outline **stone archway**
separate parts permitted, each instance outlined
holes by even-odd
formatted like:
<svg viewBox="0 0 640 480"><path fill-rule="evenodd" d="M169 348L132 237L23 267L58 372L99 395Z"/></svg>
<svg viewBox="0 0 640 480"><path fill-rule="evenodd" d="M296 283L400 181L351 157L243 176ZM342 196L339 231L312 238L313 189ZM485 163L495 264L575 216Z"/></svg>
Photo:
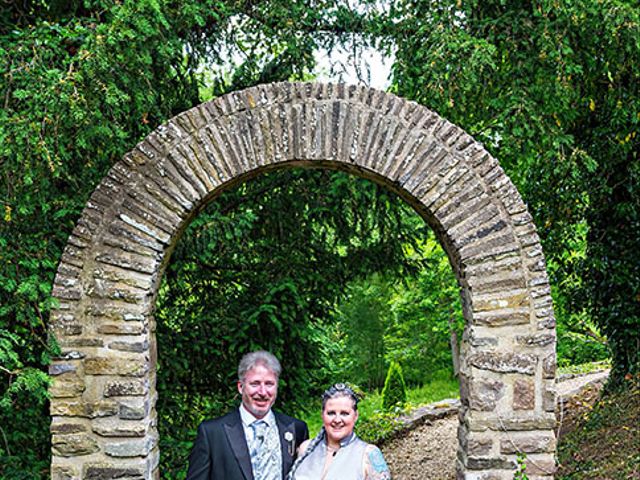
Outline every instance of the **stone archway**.
<svg viewBox="0 0 640 480"><path fill-rule="evenodd" d="M461 349L461 401L458 461L460 479L512 479L517 451L527 452L530 478L553 478L555 442L554 427L555 324L544 258L536 230L524 202L495 159L465 132L418 104L369 88L337 85L279 83L255 87L222 97L182 113L158 128L114 166L93 193L65 248L52 291L59 304L51 315L50 327L62 347L62 355L51 364L52 479L156 479L159 454L155 407L156 358L154 308L155 297L165 265L182 231L201 207L225 189L269 169L290 165L320 166L345 170L388 186L413 206L435 231L448 254L460 285L466 326Z"/></svg>

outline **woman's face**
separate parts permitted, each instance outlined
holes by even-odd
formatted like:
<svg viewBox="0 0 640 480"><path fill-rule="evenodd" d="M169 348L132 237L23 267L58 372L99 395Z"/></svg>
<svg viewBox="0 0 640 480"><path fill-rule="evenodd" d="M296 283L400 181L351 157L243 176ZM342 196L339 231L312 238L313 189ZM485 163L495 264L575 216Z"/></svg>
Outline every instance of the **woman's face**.
<svg viewBox="0 0 640 480"><path fill-rule="evenodd" d="M327 399L322 415L323 423L327 436L330 445L335 445L352 433L359 414L354 408L354 401L349 397L337 397L332 399Z"/></svg>

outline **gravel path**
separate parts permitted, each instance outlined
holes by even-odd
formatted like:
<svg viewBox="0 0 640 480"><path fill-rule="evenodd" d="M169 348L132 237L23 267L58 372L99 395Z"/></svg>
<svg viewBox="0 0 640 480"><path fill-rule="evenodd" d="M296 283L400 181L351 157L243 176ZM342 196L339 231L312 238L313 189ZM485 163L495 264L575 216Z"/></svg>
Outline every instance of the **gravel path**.
<svg viewBox="0 0 640 480"><path fill-rule="evenodd" d="M458 447L457 430L459 421L455 414L441 420L429 421L404 435L383 445L381 449L390 468L394 480L451 480L456 478L455 471L456 452ZM557 393L560 399L575 395L586 385L604 382L609 374L608 370L562 380L557 383Z"/></svg>
<svg viewBox="0 0 640 480"><path fill-rule="evenodd" d="M459 422L457 416L451 416L447 418L427 423L410 432L405 436L394 440L384 445L382 449L385 459L389 465L394 480L408 480L455 479L455 461L458 444L457 435L457 429Z"/></svg>

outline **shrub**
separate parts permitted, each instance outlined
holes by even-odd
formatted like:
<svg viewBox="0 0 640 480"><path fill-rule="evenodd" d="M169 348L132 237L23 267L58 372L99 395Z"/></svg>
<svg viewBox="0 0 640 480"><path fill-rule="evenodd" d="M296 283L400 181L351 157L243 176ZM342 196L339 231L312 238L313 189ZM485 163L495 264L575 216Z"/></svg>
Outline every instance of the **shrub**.
<svg viewBox="0 0 640 480"><path fill-rule="evenodd" d="M356 426L356 432L359 437L366 442L375 444L379 446L383 443L394 438L403 431L404 425L401 420L396 417L394 413L377 412L366 418L360 418Z"/></svg>
<svg viewBox="0 0 640 480"><path fill-rule="evenodd" d="M389 411L395 407L404 407L407 397L406 387L401 368L397 362L393 361L390 365L387 374L382 394L383 404L383 408L385 411Z"/></svg>

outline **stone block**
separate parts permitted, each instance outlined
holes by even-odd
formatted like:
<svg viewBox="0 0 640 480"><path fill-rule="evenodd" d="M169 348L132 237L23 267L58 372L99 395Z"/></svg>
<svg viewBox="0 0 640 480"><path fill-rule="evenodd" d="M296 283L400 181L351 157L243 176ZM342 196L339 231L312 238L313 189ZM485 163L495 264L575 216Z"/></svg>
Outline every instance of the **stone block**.
<svg viewBox="0 0 640 480"><path fill-rule="evenodd" d="M92 421L92 430L97 434L104 437L144 437L148 430L148 426L145 422L122 420L110 418Z"/></svg>
<svg viewBox="0 0 640 480"><path fill-rule="evenodd" d="M99 463L89 464L84 466L83 477L84 480L111 480L115 479L128 480L144 480L148 477L145 476L146 465L143 463L127 466L119 464Z"/></svg>
<svg viewBox="0 0 640 480"><path fill-rule="evenodd" d="M129 379L127 380L116 380L107 382L104 389L104 397L125 396L141 396L147 394L149 389L147 380Z"/></svg>
<svg viewBox="0 0 640 480"><path fill-rule="evenodd" d="M58 435L52 435L52 450L54 454L65 457L89 455L100 451L98 444L91 436L83 433L78 434Z"/></svg>
<svg viewBox="0 0 640 480"><path fill-rule="evenodd" d="M541 334L527 335L517 336L516 341L519 345L527 347L542 347L550 345L554 343L556 338L554 334L549 334L539 333Z"/></svg>
<svg viewBox="0 0 640 480"><path fill-rule="evenodd" d="M169 233L175 228L172 221L164 218L161 214L164 209L154 205L145 205L127 198L123 205L126 209L126 213L120 213L119 218L125 223L142 233L163 244L168 244L171 238ZM145 240L141 244L139 235L134 236L128 235L119 235L115 234L114 238L126 239L135 253L135 248L140 248L139 253L143 255L150 253L149 249L158 251L158 245ZM148 210L151 206L156 211L152 213Z"/></svg>
<svg viewBox="0 0 640 480"><path fill-rule="evenodd" d="M51 326L51 333L58 337L65 336L74 336L82 334L83 330L81 325L78 323L53 323Z"/></svg>
<svg viewBox="0 0 640 480"><path fill-rule="evenodd" d="M129 216L121 213L119 217L124 223L112 223L108 228L110 234L116 237L125 239L130 242L138 244L153 251L159 252L163 252L163 244L169 236L165 233L159 233L158 230L148 228L143 222L139 222ZM106 278L119 281L122 280L126 281L129 285L143 287L143 283L139 281L132 281L126 278L115 270L109 270L97 269L93 272L94 278Z"/></svg>
<svg viewBox="0 0 640 480"><path fill-rule="evenodd" d="M58 267L57 272L59 274L67 276L72 277L78 278L81 274L82 270L76 266L62 262ZM87 222L88 217L86 218L82 218L78 220L78 225L82 224L86 226L90 226L91 222ZM88 211L84 212L88 215Z"/></svg>
<svg viewBox="0 0 640 480"><path fill-rule="evenodd" d="M96 261L102 263L122 268L123 269L146 274L154 274L158 266L156 261L154 259L130 253L126 254L119 254L108 251L96 256Z"/></svg>
<svg viewBox="0 0 640 480"><path fill-rule="evenodd" d="M77 468L72 465L60 464L54 464L51 468L51 480L80 480L79 472Z"/></svg>
<svg viewBox="0 0 640 480"><path fill-rule="evenodd" d="M554 412L556 405L556 393L555 389L552 384L543 390L543 395L542 399L543 403L543 410L547 412Z"/></svg>
<svg viewBox="0 0 640 480"><path fill-rule="evenodd" d="M125 323L105 323L98 325L97 329L98 333L109 335L138 335L146 331L144 323L140 322L127 322Z"/></svg>
<svg viewBox="0 0 640 480"><path fill-rule="evenodd" d="M534 375L536 366L538 360L537 356L529 354L503 353L482 352L470 355L467 361L471 365L479 369L493 371L499 373L518 373L530 375Z"/></svg>
<svg viewBox="0 0 640 480"><path fill-rule="evenodd" d="M80 433L87 432L87 428L84 424L70 423L57 423L53 422L50 427L50 432L53 434L68 435L66 434Z"/></svg>
<svg viewBox="0 0 640 480"><path fill-rule="evenodd" d="M52 397L61 398L67 398L80 396L85 389L84 381L74 372L62 374L54 377L52 383L49 388L49 392Z"/></svg>
<svg viewBox="0 0 640 480"><path fill-rule="evenodd" d="M48 369L49 375L56 376L71 372L76 372L77 368L75 364L63 363L65 364L59 363L54 363L49 365Z"/></svg>
<svg viewBox="0 0 640 480"><path fill-rule="evenodd" d="M516 379L513 385L513 410L533 410L535 406L535 385L532 381L523 379Z"/></svg>
<svg viewBox="0 0 640 480"><path fill-rule="evenodd" d="M118 442L108 442L105 447L105 452L108 456L120 458L143 457L147 456L155 445L155 443L152 438L143 438L145 439L140 439Z"/></svg>
<svg viewBox="0 0 640 480"><path fill-rule="evenodd" d="M556 425L556 419L555 414L539 414L533 416L522 418L470 418L466 420L471 431L484 431L489 430L502 431L506 430L519 431L548 430L554 429Z"/></svg>
<svg viewBox="0 0 640 480"><path fill-rule="evenodd" d="M547 330L552 329L556 327L556 321L555 314L554 316L553 314L546 317L542 318L538 321L537 326L538 330Z"/></svg>
<svg viewBox="0 0 640 480"><path fill-rule="evenodd" d="M52 296L55 296L55 298L70 300L79 300L82 296L82 292L80 288L71 288L67 286L54 284L52 291Z"/></svg>
<svg viewBox="0 0 640 480"><path fill-rule="evenodd" d="M494 346L498 346L498 339L494 337L479 337L474 333L472 333L468 340L470 344L474 347Z"/></svg>
<svg viewBox="0 0 640 480"><path fill-rule="evenodd" d="M468 474L460 476L461 480L513 480L513 472L509 470L501 470L503 471L498 471L482 472L477 474L471 475Z"/></svg>
<svg viewBox="0 0 640 480"><path fill-rule="evenodd" d="M74 401L52 400L50 407L50 414L53 416L80 417L87 418L95 418L116 415L118 412L118 404L113 401L85 402L81 401Z"/></svg>
<svg viewBox="0 0 640 480"><path fill-rule="evenodd" d="M85 358L86 354L82 352L75 350L71 350L69 351L62 351L59 356L55 357L55 360L65 361L66 360L78 360L84 358Z"/></svg>
<svg viewBox="0 0 640 480"><path fill-rule="evenodd" d="M468 439L467 448L467 455L475 457L485 457L489 455L492 449L494 441L491 437L485 437L473 436Z"/></svg>
<svg viewBox="0 0 640 480"><path fill-rule="evenodd" d="M149 368L148 361L141 359L127 359L119 358L115 357L100 357L88 358L84 360L84 368L85 374L92 375L115 375L139 377L143 376L148 372Z"/></svg>
<svg viewBox="0 0 640 480"><path fill-rule="evenodd" d="M543 369L543 377L548 379L555 378L556 368L556 356L555 352L554 352L543 359L542 365Z"/></svg>
<svg viewBox="0 0 640 480"><path fill-rule="evenodd" d="M500 295L493 294L491 295L478 295L473 298L473 312L483 312L508 309L521 309L529 306L529 296L527 290L517 290L508 293L504 293Z"/></svg>
<svg viewBox="0 0 640 480"><path fill-rule="evenodd" d="M73 348L90 347L103 347L103 342L101 338L85 337L67 337L58 340L61 347Z"/></svg>
<svg viewBox="0 0 640 480"><path fill-rule="evenodd" d="M481 262L488 258L499 258L505 255L507 256L520 250L519 246L514 240L513 235L510 233L501 237L464 247L460 251L460 256L462 260L470 263L477 262ZM508 306L518 307L522 305L516 297L508 302Z"/></svg>
<svg viewBox="0 0 640 480"><path fill-rule="evenodd" d="M115 305L110 302L101 302L95 301L93 302L89 302L85 309L86 315L95 319L95 324L111 322L118 322L122 320L123 316L122 310L124 309L135 308L131 305Z"/></svg>
<svg viewBox="0 0 640 480"><path fill-rule="evenodd" d="M146 340L142 341L114 341L109 344L109 348L115 350L129 352L141 353L146 352L149 348L149 342Z"/></svg>
<svg viewBox="0 0 640 480"><path fill-rule="evenodd" d="M112 282L107 280L94 278L92 284L88 287L86 295L94 299L114 300L132 304L137 304L145 299L146 293L143 289L139 289L127 285L127 284Z"/></svg>
<svg viewBox="0 0 640 480"><path fill-rule="evenodd" d="M529 457L529 460L526 464L525 474L531 478L538 480L542 478L547 479L553 479L553 475L556 471L557 467L554 458L550 456L549 458L537 458Z"/></svg>
<svg viewBox="0 0 640 480"><path fill-rule="evenodd" d="M129 402L120 404L119 411L119 418L129 420L140 420L145 418L149 412L149 403L146 401L140 401L138 402Z"/></svg>
<svg viewBox="0 0 640 480"><path fill-rule="evenodd" d="M540 319L544 319L548 317L553 315L553 309L551 305L544 307L536 308L536 317Z"/></svg>
<svg viewBox="0 0 640 480"><path fill-rule="evenodd" d="M512 272L505 272L505 273L488 277L473 277L469 279L469 283L474 292L479 293L487 293L498 292L506 290L513 290L527 287L526 286L526 282L520 272L514 275Z"/></svg>
<svg viewBox="0 0 640 480"><path fill-rule="evenodd" d="M505 457L492 458L472 457L468 457L466 463L466 467L471 470L490 470L492 469L515 470L517 465L515 461Z"/></svg>
<svg viewBox="0 0 640 480"><path fill-rule="evenodd" d="M68 264L82 269L84 262L84 250L76 247L68 243L61 257L61 263Z"/></svg>
<svg viewBox="0 0 640 480"><path fill-rule="evenodd" d="M554 435L552 434L537 432L523 436L519 435L512 435L508 438L500 440L500 452L504 454L513 454L523 452L527 454L544 453L555 452L556 440Z"/></svg>
<svg viewBox="0 0 640 480"><path fill-rule="evenodd" d="M496 404L504 395L505 391L505 386L503 382L496 380L475 380L471 385L469 400L469 405L472 410L487 411L494 411Z"/></svg>
<svg viewBox="0 0 640 480"><path fill-rule="evenodd" d="M497 327L519 325L524 325L530 323L530 313L528 308L519 308L517 309L509 309L495 310L483 312L475 312L473 315L473 323L480 325L484 325L492 327Z"/></svg>

